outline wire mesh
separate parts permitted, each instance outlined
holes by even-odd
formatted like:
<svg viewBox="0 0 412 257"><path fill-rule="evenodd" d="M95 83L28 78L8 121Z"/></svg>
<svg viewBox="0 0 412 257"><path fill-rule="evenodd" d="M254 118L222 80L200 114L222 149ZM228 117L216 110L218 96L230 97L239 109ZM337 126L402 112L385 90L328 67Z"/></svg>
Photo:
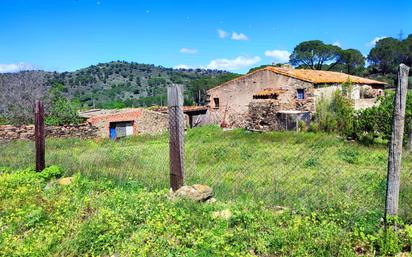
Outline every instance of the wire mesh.
<svg viewBox="0 0 412 257"><path fill-rule="evenodd" d="M350 226L355 224L359 221L367 219L379 223L383 215L385 196L387 165L387 150L385 146L363 146L356 143L347 141L334 135L319 133L276 132L260 133L243 130L224 131L216 127L208 127L188 130L185 141L185 160L186 184L200 183L212 186L218 199L226 201L240 201L251 200L271 206L283 206L297 211L308 212L316 212L321 214L340 216L336 219ZM400 215L405 218L410 219L411 202L412 191L410 185L411 156L407 153L404 159L403 177L404 181L401 191Z"/></svg>

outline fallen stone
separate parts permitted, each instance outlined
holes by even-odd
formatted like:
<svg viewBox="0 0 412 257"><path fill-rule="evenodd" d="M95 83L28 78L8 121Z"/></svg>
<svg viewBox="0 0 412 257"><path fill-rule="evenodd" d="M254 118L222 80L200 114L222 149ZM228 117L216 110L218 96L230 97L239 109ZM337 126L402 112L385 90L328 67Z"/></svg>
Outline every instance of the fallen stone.
<svg viewBox="0 0 412 257"><path fill-rule="evenodd" d="M216 198L213 197L211 198L207 200L206 199L206 203L208 203L212 204L216 202L217 201Z"/></svg>
<svg viewBox="0 0 412 257"><path fill-rule="evenodd" d="M213 212L212 214L212 218L221 218L227 220L228 220L232 217L232 213L229 209L225 209L225 210Z"/></svg>
<svg viewBox="0 0 412 257"><path fill-rule="evenodd" d="M277 214L281 214L290 209L286 208L288 207L280 206L273 206L271 209L272 213Z"/></svg>
<svg viewBox="0 0 412 257"><path fill-rule="evenodd" d="M66 178L62 178L57 181L59 183L57 184L64 185L68 185L72 183L73 178L71 177L64 177Z"/></svg>
<svg viewBox="0 0 412 257"><path fill-rule="evenodd" d="M394 257L407 257L411 256L410 253L405 252L401 252L399 253Z"/></svg>
<svg viewBox="0 0 412 257"><path fill-rule="evenodd" d="M171 193L171 197L174 198L184 198L200 202L204 202L213 197L213 190L211 187L204 185L196 184L192 186L183 186L176 191Z"/></svg>

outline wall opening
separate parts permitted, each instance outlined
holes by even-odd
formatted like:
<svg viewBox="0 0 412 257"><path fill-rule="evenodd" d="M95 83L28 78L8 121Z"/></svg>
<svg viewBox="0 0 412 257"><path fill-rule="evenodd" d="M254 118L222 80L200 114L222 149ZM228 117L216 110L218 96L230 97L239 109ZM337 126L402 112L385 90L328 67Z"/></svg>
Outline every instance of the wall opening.
<svg viewBox="0 0 412 257"><path fill-rule="evenodd" d="M214 108L218 109L220 106L219 98L213 98L214 102Z"/></svg>
<svg viewBox="0 0 412 257"><path fill-rule="evenodd" d="M124 122L110 122L110 139L115 139L128 136L133 135L133 121L126 121Z"/></svg>
<svg viewBox="0 0 412 257"><path fill-rule="evenodd" d="M302 100L305 99L305 90L303 89L297 89L297 98L298 100Z"/></svg>

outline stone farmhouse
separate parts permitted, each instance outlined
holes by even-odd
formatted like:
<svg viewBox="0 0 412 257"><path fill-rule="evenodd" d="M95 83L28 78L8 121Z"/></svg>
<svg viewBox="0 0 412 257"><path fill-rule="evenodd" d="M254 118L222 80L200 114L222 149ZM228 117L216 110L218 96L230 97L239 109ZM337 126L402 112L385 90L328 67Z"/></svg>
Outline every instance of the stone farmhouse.
<svg viewBox="0 0 412 257"><path fill-rule="evenodd" d="M251 119L260 119L258 123L264 124L256 126L252 124L252 128L268 130L278 130L280 125L276 120L283 119L287 116L304 117L306 123L310 122L310 114L316 112L316 103L321 97L330 98L336 90L342 89L342 85L350 85L346 89L352 100L356 109L371 107L376 103L376 97L382 94L386 83L338 72L302 69L294 69L290 66L276 67L269 66L255 71L217 86L207 91L207 99L209 110L209 119L215 123L223 123L230 127L245 127L250 126ZM275 120L273 126L269 125L270 121L264 119ZM289 129L287 124L283 129Z"/></svg>

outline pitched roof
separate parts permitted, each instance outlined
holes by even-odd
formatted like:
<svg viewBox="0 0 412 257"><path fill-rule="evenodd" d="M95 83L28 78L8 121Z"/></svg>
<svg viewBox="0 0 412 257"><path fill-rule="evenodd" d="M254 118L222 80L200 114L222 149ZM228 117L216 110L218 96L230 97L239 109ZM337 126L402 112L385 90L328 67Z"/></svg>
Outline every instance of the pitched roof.
<svg viewBox="0 0 412 257"><path fill-rule="evenodd" d="M327 84L344 83L348 81L348 79L353 83L357 84L376 85L386 85L387 83L375 80L368 79L339 72L326 71L322 70L301 69L285 68L269 66L268 67L262 68L242 76L226 82L220 85L209 90L209 91L223 86L230 82L236 81L244 78L261 71L265 70L273 72L282 75L290 77L315 84Z"/></svg>
<svg viewBox="0 0 412 257"><path fill-rule="evenodd" d="M185 113L198 112L205 111L209 108L206 106L183 106L183 112ZM164 113L167 113L168 111L168 107L166 106L158 106L150 108L153 111Z"/></svg>
<svg viewBox="0 0 412 257"><path fill-rule="evenodd" d="M271 71L275 73L298 79L316 84L323 84L344 83L349 80L353 83L358 84L366 84L370 85L375 84L384 85L387 83L383 82L369 79L338 72L320 70L302 69L294 69L275 67L269 66L271 67L265 67L264 69Z"/></svg>

